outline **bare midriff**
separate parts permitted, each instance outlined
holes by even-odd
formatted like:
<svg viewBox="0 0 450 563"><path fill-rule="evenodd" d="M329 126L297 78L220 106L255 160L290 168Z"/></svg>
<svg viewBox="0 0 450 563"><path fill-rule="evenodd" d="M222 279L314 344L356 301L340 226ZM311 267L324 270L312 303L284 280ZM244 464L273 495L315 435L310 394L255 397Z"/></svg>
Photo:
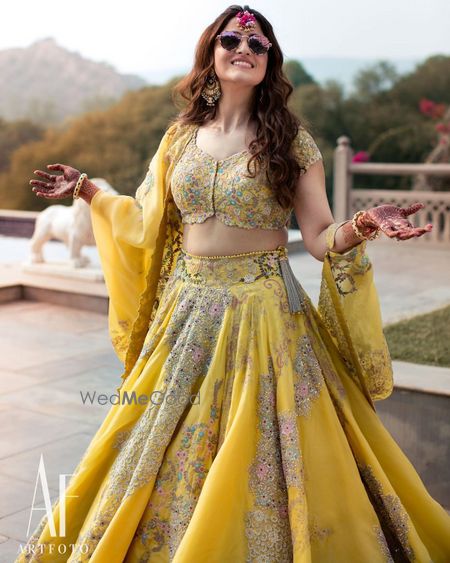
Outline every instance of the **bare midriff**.
<svg viewBox="0 0 450 563"><path fill-rule="evenodd" d="M288 241L288 231L286 227L276 230L256 228L248 229L224 224L216 216L211 216L202 223L183 224L183 249L188 253L201 256L209 256L228 255L263 250L274 250L280 245L286 246Z"/></svg>

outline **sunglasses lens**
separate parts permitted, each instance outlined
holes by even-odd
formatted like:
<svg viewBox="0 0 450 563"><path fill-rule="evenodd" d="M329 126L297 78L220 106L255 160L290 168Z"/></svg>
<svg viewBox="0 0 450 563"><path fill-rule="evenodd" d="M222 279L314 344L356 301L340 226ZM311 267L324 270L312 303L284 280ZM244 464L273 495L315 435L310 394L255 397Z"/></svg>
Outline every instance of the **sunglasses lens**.
<svg viewBox="0 0 450 563"><path fill-rule="evenodd" d="M219 36L221 45L225 50L231 51L237 48L240 44L242 39L241 35L235 32L231 31L222 32ZM271 44L268 42L267 38L257 35L253 35L248 38L248 45L252 52L258 55L261 55L267 52Z"/></svg>
<svg viewBox="0 0 450 563"><path fill-rule="evenodd" d="M220 35L220 38L221 46L225 49L230 51L234 49L239 45L241 40L240 36L237 35L233 33L232 33L225 32Z"/></svg>
<svg viewBox="0 0 450 563"><path fill-rule="evenodd" d="M256 54L261 54L266 53L267 49L264 45L259 38L253 36L249 38L248 43L249 46L252 51Z"/></svg>

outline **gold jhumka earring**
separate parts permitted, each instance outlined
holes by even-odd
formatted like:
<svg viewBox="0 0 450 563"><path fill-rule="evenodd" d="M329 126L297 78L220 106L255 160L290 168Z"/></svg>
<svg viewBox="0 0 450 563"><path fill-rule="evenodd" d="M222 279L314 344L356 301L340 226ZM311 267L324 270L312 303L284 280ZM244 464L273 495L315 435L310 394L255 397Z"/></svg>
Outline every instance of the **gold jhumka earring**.
<svg viewBox="0 0 450 563"><path fill-rule="evenodd" d="M214 70L208 75L204 88L202 89L201 96L205 99L208 106L214 106L217 100L220 98L221 94L220 84L218 80Z"/></svg>

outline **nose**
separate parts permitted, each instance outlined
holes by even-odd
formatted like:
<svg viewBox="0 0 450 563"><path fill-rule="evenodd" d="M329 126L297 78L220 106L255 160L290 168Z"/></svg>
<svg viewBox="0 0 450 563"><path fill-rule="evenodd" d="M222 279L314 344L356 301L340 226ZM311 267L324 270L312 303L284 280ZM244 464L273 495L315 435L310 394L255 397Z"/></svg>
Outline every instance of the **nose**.
<svg viewBox="0 0 450 563"><path fill-rule="evenodd" d="M247 35L243 35L240 45L236 48L236 52L239 53L243 53L250 54L251 52L248 45L248 37Z"/></svg>

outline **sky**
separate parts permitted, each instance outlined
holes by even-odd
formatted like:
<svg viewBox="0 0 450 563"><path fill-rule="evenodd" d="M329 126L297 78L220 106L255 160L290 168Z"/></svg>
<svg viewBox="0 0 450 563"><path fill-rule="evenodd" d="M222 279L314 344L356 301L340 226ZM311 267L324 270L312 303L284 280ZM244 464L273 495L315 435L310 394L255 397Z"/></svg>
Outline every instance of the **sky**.
<svg viewBox="0 0 450 563"><path fill-rule="evenodd" d="M185 67L190 68L196 43L203 29L231 3L216 0L156 2L133 0L118 2L102 0L79 0L70 3L59 0L40 0L36 2L17 0L2 3L2 30L0 37L0 49L30 46L35 40L52 37L62 46L97 62L106 62L122 73L136 73ZM340 57L389 59L416 58L421 60L434 54L450 54L450 0L429 0L425 3L408 0L342 0L338 2L330 0L313 0L306 2L291 0L260 0L250 6L264 14L272 24L286 59L300 60L305 57Z"/></svg>

